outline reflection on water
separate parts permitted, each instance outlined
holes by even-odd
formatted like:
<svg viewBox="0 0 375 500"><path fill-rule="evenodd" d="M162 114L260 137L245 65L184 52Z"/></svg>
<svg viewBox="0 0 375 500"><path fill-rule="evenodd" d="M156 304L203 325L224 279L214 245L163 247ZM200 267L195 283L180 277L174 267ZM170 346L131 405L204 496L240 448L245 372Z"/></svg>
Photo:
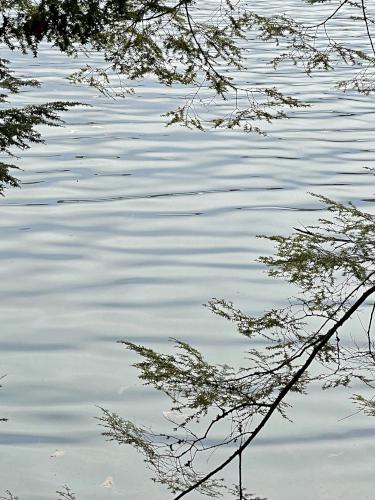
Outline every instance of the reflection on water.
<svg viewBox="0 0 375 500"><path fill-rule="evenodd" d="M291 88L313 105L311 109L293 112L290 119L271 125L267 137L220 131L202 133L164 127L160 113L173 107L183 90L161 89L150 80L139 86L137 96L123 102L109 101L88 90L70 86L61 79L78 64L46 48L38 61L12 53L18 69L45 81L42 89L20 94L19 102L39 102L57 97L85 101L94 107L68 112L66 129L47 130L48 146L34 146L21 160L23 189L9 191L1 203L0 243L1 269L1 372L7 374L1 394L1 414L11 419L1 427L2 460L0 488L8 488L27 499L47 499L61 484L68 483L81 499L101 499L111 496L140 500L148 496L166 498L160 490L143 479L147 473L132 451L104 443L95 419L98 404L154 426L161 421L166 402L137 383L135 371L128 367L134 359L114 341L124 337L168 350L167 338L177 337L194 343L217 361L236 359L247 344L225 322L211 316L201 305L214 296L227 298L255 313L280 302L288 291L282 283L268 281L255 257L270 250L265 241L254 238L257 233L289 232L290 227L314 221L321 207L306 192L315 191L341 201L352 200L372 211L374 196L371 180L361 168L373 164L374 107L371 98L353 94L343 95L331 90L331 75L312 80L286 70L272 77L273 84ZM370 498L374 452L372 423L359 416L336 422L353 411L345 396L314 393L308 398L297 400L294 426L275 420L248 458L248 489L277 500L338 498L352 500L355 477L357 498ZM260 82L264 76L263 55L252 52L250 79ZM103 489L100 485L113 476L113 488Z"/></svg>

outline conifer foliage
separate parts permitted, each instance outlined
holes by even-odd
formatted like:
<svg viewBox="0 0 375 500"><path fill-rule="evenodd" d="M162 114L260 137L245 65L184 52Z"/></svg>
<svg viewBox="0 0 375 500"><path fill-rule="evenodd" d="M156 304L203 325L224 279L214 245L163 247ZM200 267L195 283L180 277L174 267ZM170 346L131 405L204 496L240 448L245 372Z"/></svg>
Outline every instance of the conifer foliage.
<svg viewBox="0 0 375 500"><path fill-rule="evenodd" d="M319 200L325 205L328 216L318 220L316 225L296 229L292 235L266 237L276 245L275 256L259 258L267 267L269 276L289 281L297 290L297 294L285 302L285 306L279 309L271 308L258 318L238 309L229 301L214 299L207 305L213 312L235 324L239 333L249 341L243 355L244 361L241 367L211 364L194 346L174 339L175 353L167 354L123 340L122 345L141 356L141 361L134 365L139 371L142 382L165 394L171 400L171 408L167 414L171 427L170 432L156 432L103 409L101 420L106 438L122 444L129 444L139 451L153 474L153 479L167 486L177 500L196 490L211 497L219 495L226 486L217 475L236 459L239 464L238 484L229 489L241 500L247 498L242 482L242 455L258 436L275 412L288 419L288 396L292 393L306 394L312 383L326 389L334 389L354 382L372 387L375 381L375 342L372 330L375 307L375 217L351 204L345 205L320 196ZM374 401L357 394L354 399L360 409L371 415L375 414ZM207 470L207 459L218 448L226 448L228 457ZM361 316L362 326L354 320L357 313Z"/></svg>
<svg viewBox="0 0 375 500"><path fill-rule="evenodd" d="M34 87L40 85L35 79L24 79L14 76L9 67L9 61L5 59L0 59L0 152L2 156L14 157L17 150L22 151L29 148L32 144L43 142L40 131L36 127L40 125L57 126L64 124L59 115L60 112L65 111L69 108L78 104L73 102L48 102L41 105L31 105L23 107L11 107L10 102L11 95L19 92L21 88ZM17 187L19 184L17 179L14 175L14 169L17 169L16 165L4 161L0 161L0 194L3 194L5 186Z"/></svg>

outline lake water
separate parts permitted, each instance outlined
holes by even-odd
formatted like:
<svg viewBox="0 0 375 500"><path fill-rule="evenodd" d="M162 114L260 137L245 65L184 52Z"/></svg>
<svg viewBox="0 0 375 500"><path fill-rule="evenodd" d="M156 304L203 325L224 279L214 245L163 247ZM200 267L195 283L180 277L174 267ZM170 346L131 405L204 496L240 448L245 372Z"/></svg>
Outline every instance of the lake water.
<svg viewBox="0 0 375 500"><path fill-rule="evenodd" d="M0 491L9 489L24 499L51 499L55 490L68 483L79 500L171 498L149 480L141 460L131 449L105 442L96 419L102 406L143 423L158 426L168 403L138 383L136 371L129 366L136 359L115 342L119 339L129 339L162 350L171 349L168 340L171 336L191 342L216 362L238 361L246 345L231 325L209 313L202 305L214 296L226 298L254 314L281 302L291 292L282 283L269 280L255 258L272 250L267 242L254 238L259 233L288 233L291 227L312 222L319 214L319 204L306 193L312 191L345 202L350 200L372 212L374 196L373 179L362 168L374 166L375 108L373 98L332 90L332 84L344 71L308 78L287 67L276 74L263 66L269 52L258 49L251 52L248 80L276 85L310 102L311 109L291 113L290 118L267 126L268 137L226 131L196 132L178 128L166 128L160 114L178 104L183 90L163 89L150 80L136 84L136 95L123 101L111 101L87 89L70 85L62 79L80 64L45 47L37 60L14 53L9 56L18 72L40 78L43 88L22 93L18 102L33 103L56 99L74 99L93 105L89 108L77 108L66 114L66 128L44 130L47 146L37 146L22 155L22 190L9 190L1 203L0 256L1 373L6 374L1 392L1 415L10 419L0 427L1 460ZM355 411L346 394L313 392L307 397L294 398L293 424L275 419L247 454L245 478L247 489L272 500L373 499L375 436L374 420L358 415L341 420ZM286 7L292 13L304 2L288 0ZM338 29L356 35L351 24L346 20ZM278 2L268 0L267 10L277 12ZM107 477L113 477L113 487L105 488Z"/></svg>

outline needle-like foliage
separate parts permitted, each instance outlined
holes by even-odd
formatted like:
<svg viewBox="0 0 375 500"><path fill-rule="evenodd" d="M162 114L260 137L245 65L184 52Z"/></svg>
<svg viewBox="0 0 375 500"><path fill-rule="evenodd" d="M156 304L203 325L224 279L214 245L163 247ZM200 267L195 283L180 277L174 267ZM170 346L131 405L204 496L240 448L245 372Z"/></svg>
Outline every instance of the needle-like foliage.
<svg viewBox="0 0 375 500"><path fill-rule="evenodd" d="M207 305L213 312L234 323L240 334L249 339L241 367L214 364L205 359L199 351L187 343L174 340L175 350L172 354L161 353L149 348L126 341L120 343L143 358L135 365L142 381L165 394L171 400L171 408L167 415L172 427L169 432L157 432L135 424L104 409L100 419L106 438L137 448L152 471L154 480L167 486L178 500L196 489L211 497L219 495L225 485L218 477L219 473L235 459L241 460L242 454L260 433L275 412L288 419L288 396L291 392L306 394L310 384L319 384L325 390L358 382L371 387L375 376L375 346L372 330L374 306L369 310L364 306L375 291L375 216L361 210L352 204L345 205L319 196L327 211L327 216L319 219L316 225L299 228L290 236L266 237L276 245L275 256L259 258L267 266L269 275L290 282L297 290L296 295L287 301L283 308L269 310L259 317L237 309L229 301L214 299ZM217 448L228 449L227 459L207 470L204 460ZM374 414L374 403L357 394L355 402L369 414ZM241 475L234 495L241 499L245 498ZM362 331L353 319L354 313L362 315Z"/></svg>
<svg viewBox="0 0 375 500"><path fill-rule="evenodd" d="M13 94L17 94L20 90L30 87L36 87L40 84L35 79L27 79L16 77L9 68L9 61L1 58L0 61L0 150L1 158L8 157L15 157L15 151L23 151L29 148L32 144L44 142L40 132L36 127L41 125L54 126L60 126L64 123L58 114L78 104L74 102L48 102L41 105L30 105L23 107L12 107L10 104L10 99ZM3 194L5 186L17 187L19 184L12 171L18 168L13 163L9 163L0 159L0 194Z"/></svg>

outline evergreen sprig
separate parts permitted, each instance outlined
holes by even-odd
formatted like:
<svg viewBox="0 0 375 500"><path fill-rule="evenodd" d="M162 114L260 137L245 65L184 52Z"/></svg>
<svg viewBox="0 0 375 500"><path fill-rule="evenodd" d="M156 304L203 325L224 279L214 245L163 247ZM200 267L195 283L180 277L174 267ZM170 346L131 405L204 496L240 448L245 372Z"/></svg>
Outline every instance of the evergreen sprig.
<svg viewBox="0 0 375 500"><path fill-rule="evenodd" d="M62 126L64 122L60 117L60 113L66 111L70 108L80 104L76 102L65 102L61 101L49 102L39 105L30 105L23 107L11 107L9 103L12 95L17 94L21 88L35 87L39 86L39 82L34 79L26 79L15 76L9 67L9 61L5 59L0 59L0 104L3 106L0 109L0 154L9 157L16 157L15 151L23 151L30 148L32 144L44 142L40 131L36 127L43 125L46 126ZM4 190L7 186L14 187L19 186L19 180L10 172L18 168L15 164L2 161L0 161L0 194L4 194Z"/></svg>

